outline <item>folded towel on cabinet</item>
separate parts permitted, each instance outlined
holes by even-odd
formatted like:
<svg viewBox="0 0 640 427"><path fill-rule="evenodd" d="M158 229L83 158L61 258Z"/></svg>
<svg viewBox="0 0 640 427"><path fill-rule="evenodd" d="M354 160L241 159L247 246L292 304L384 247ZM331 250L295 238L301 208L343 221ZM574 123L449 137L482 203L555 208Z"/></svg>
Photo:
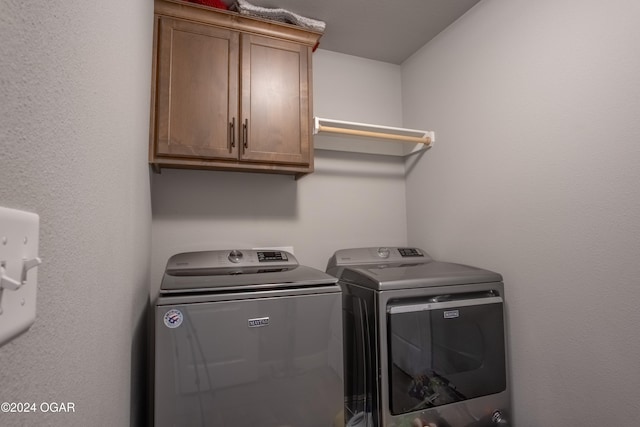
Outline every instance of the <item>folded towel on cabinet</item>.
<svg viewBox="0 0 640 427"><path fill-rule="evenodd" d="M267 8L253 5L245 0L238 0L231 6L231 10L235 10L241 14L292 24L317 32L324 32L326 25L324 21L308 18L282 8Z"/></svg>

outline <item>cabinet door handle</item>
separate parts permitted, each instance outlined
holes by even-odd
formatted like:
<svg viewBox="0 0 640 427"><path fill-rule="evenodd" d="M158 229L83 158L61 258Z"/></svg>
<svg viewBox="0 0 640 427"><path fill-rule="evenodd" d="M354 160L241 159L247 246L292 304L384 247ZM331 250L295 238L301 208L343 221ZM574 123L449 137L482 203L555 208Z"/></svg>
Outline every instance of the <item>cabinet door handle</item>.
<svg viewBox="0 0 640 427"><path fill-rule="evenodd" d="M229 125L230 128L229 133L229 152L232 152L232 150L235 146L235 117L233 117L232 120Z"/></svg>
<svg viewBox="0 0 640 427"><path fill-rule="evenodd" d="M245 152L248 147L248 119L245 119L243 125L243 153Z"/></svg>

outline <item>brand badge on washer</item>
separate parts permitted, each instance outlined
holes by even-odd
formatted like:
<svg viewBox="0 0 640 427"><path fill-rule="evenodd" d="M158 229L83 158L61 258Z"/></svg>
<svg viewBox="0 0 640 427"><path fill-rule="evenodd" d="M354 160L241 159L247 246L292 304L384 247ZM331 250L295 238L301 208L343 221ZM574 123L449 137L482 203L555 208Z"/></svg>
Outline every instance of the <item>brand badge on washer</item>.
<svg viewBox="0 0 640 427"><path fill-rule="evenodd" d="M248 319L248 327L252 328L259 327L269 326L270 321L270 317L261 317L263 318L258 318Z"/></svg>
<svg viewBox="0 0 640 427"><path fill-rule="evenodd" d="M165 313L164 318L164 324L169 328L175 328L179 327L182 323L184 318L183 313L179 310L175 309L171 309Z"/></svg>
<svg viewBox="0 0 640 427"><path fill-rule="evenodd" d="M448 319L455 318L459 317L459 310L452 310L448 311L445 311L444 314L444 318Z"/></svg>

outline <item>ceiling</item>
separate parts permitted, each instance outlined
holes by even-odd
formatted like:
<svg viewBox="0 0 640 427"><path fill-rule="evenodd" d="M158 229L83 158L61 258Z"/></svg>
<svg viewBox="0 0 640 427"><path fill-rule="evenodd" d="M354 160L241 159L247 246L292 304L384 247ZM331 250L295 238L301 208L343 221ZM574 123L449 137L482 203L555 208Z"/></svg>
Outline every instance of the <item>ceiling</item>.
<svg viewBox="0 0 640 427"><path fill-rule="evenodd" d="M324 21L327 29L320 41L320 48L327 50L395 64L401 63L476 4L480 0L300 0L249 0L250 5L273 8L283 8L303 16Z"/></svg>

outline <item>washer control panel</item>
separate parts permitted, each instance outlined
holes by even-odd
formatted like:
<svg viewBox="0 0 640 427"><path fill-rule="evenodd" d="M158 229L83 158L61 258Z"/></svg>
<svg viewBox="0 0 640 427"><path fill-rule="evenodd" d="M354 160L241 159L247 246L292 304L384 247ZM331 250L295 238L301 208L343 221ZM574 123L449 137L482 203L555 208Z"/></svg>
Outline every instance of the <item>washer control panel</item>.
<svg viewBox="0 0 640 427"><path fill-rule="evenodd" d="M285 251L275 250L231 249L233 250L221 250L181 253L173 256L168 260L166 272L170 274L186 274L198 272L215 272L215 270L222 270L233 268L239 271L244 268L253 268L263 266L271 268L288 268L299 266L296 258L290 253Z"/></svg>

